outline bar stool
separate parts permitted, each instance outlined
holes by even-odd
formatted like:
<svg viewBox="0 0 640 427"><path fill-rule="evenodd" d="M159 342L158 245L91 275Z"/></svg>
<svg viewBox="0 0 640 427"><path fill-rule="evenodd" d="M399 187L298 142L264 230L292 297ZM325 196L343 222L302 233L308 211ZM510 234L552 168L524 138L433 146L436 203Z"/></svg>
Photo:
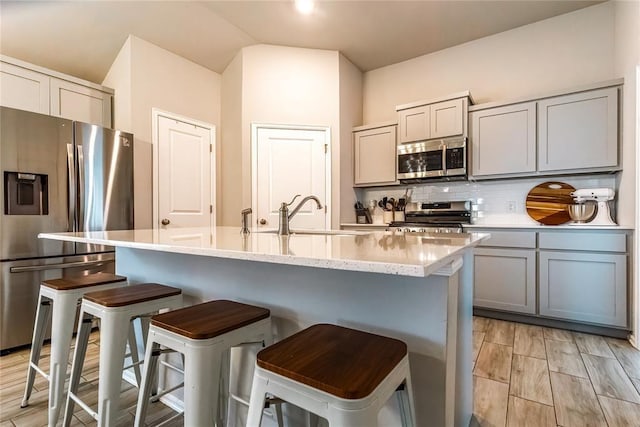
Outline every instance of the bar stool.
<svg viewBox="0 0 640 427"><path fill-rule="evenodd" d="M33 388L36 372L49 381L48 420L50 426L54 426L57 422L63 402L66 375L77 305L85 293L89 292L127 286L127 277L106 273L97 273L89 275L77 277L46 280L41 283L39 294L39 303L37 308L24 396L21 404L22 408L27 407ZM39 366L39 361L47 325L52 320L50 366L48 375Z"/></svg>
<svg viewBox="0 0 640 427"><path fill-rule="evenodd" d="M77 335L63 425L69 427L73 414L74 404L77 403L97 421L99 426L114 426L118 415L119 397L125 358L125 348L128 334L122 332L129 329L131 321L138 317L156 313L162 309L175 309L181 307L182 303L181 289L153 283L146 283L102 291L86 293L83 297L79 319L82 322ZM100 320L100 337L98 401L98 409L96 413L76 395L78 389L90 331L90 325L94 316Z"/></svg>
<svg viewBox="0 0 640 427"><path fill-rule="evenodd" d="M224 356L231 348L242 344L258 342L270 344L272 340L270 310L263 308L226 300L216 300L157 315L152 317L147 341L143 379L140 389L134 426L145 426L145 419L153 382L156 373L158 356L167 350L160 350L161 346L182 354L184 358L184 426L206 426L221 425L218 412L221 367ZM230 396L229 408L235 404Z"/></svg>
<svg viewBox="0 0 640 427"><path fill-rule="evenodd" d="M398 340L334 325L320 324L310 327L260 351L257 356L247 422L248 427L260 426L264 401L266 392L319 416L326 418L331 426L371 427L377 425L377 417L380 410L399 387L408 394L408 402L401 400L402 425L412 425L415 418L407 349L406 343Z"/></svg>

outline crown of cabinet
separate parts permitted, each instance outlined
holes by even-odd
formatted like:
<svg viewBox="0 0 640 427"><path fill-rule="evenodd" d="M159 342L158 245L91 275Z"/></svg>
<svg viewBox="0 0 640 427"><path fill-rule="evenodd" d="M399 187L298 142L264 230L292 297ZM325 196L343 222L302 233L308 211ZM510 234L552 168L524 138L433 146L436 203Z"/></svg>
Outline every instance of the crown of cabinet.
<svg viewBox="0 0 640 427"><path fill-rule="evenodd" d="M398 116L398 144L458 136L467 136L467 118L469 105L473 103L470 93L466 91L444 97L395 106Z"/></svg>

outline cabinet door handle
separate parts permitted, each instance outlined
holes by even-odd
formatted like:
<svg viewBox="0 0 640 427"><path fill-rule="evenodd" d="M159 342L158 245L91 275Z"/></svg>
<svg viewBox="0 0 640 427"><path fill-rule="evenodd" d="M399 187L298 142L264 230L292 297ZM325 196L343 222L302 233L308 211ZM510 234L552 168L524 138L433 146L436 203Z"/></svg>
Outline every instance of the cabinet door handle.
<svg viewBox="0 0 640 427"><path fill-rule="evenodd" d="M266 219L262 218L261 220L260 218L259 224L262 225L266 225L267 223Z"/></svg>
<svg viewBox="0 0 640 427"><path fill-rule="evenodd" d="M161 224L164 225L168 225L170 224L170 220L166 218L165 218L161 220Z"/></svg>

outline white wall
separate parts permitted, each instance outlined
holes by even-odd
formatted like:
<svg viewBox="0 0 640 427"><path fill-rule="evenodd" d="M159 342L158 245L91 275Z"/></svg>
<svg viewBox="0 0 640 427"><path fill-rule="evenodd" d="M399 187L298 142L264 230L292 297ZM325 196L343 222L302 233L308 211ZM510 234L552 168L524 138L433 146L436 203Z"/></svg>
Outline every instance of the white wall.
<svg viewBox="0 0 640 427"><path fill-rule="evenodd" d="M358 88L343 91L348 100L344 102L342 112L340 106L340 54L336 51L294 48L269 45L256 45L243 49L223 74L224 102L224 128L231 125L235 130L230 134L224 133L222 142L224 159L222 195L224 202L221 225L238 225L240 208L251 206L251 124L309 125L329 127L331 131L332 179L331 221L334 227L338 227L340 218L341 147L342 137L340 120L342 115L348 123L349 131L353 122L358 120L359 102ZM342 62L345 82L359 84L358 71L348 61ZM238 105L227 105L227 92L231 98L241 93L241 139L236 133L238 121ZM237 159L237 145L241 143L241 157ZM241 174L241 181L237 180L238 170ZM228 159L225 153L233 153ZM355 110L354 114L346 111Z"/></svg>
<svg viewBox="0 0 640 427"><path fill-rule="evenodd" d="M242 58L242 51L240 51L224 71L222 76L221 140L219 145L220 151L219 157L221 160L217 194L219 199L217 212L219 225L240 225L240 211L245 207L250 207L250 204L243 206L242 187L243 172L242 167Z"/></svg>
<svg viewBox="0 0 640 427"><path fill-rule="evenodd" d="M220 96L221 76L216 73L134 36L130 36L108 74L103 84L115 88L115 109L124 111L116 113L115 127L122 127L129 126L135 137L134 189L135 193L135 220L137 228L152 228L152 108L157 108L218 126L220 122ZM130 71L123 71L128 66ZM122 119L122 126L118 122Z"/></svg>
<svg viewBox="0 0 640 427"><path fill-rule="evenodd" d="M364 123L372 123L396 119L394 105L426 99L470 89L476 103L505 100L614 78L613 43L614 38L613 21L614 9L612 3L604 3L477 40L368 72L364 74Z"/></svg>
<svg viewBox="0 0 640 427"><path fill-rule="evenodd" d="M353 186L354 166L352 135L352 128L362 123L362 72L341 54L339 60L339 90L340 112L340 154L339 159L340 181L339 191L340 195L340 222L355 223L355 212L353 207L357 199ZM334 162L334 168L339 167Z"/></svg>

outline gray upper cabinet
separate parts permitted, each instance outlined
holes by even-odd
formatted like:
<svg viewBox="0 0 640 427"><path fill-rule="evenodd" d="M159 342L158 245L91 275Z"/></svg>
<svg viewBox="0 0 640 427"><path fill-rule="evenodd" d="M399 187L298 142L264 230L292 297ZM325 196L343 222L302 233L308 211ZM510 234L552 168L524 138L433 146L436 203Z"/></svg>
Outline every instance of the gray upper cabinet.
<svg viewBox="0 0 640 427"><path fill-rule="evenodd" d="M471 157L471 177L481 179L579 173L588 172L607 172L619 170L618 113L618 92L622 79L580 89L568 94L499 105L473 106L469 114Z"/></svg>
<svg viewBox="0 0 640 427"><path fill-rule="evenodd" d="M536 102L525 103L477 111L470 113L470 131L472 150L472 173L473 177L509 174L529 174L536 171Z"/></svg>
<svg viewBox="0 0 640 427"><path fill-rule="evenodd" d="M51 104L50 113L51 115L98 125L111 128L112 124L111 122L112 114L111 108L112 100L112 96L102 91L55 78L51 78L51 96L50 100Z"/></svg>
<svg viewBox="0 0 640 427"><path fill-rule="evenodd" d="M0 105L4 106L48 115L50 111L49 100L49 76L21 67L5 62L0 62Z"/></svg>
<svg viewBox="0 0 640 427"><path fill-rule="evenodd" d="M459 98L423 105L407 105L395 107L398 112L398 143L406 143L431 139L442 138L466 134L465 128L468 103L468 98Z"/></svg>
<svg viewBox="0 0 640 427"><path fill-rule="evenodd" d="M1 56L0 67L0 105L23 110L75 120L107 127L112 127L112 90L87 81L82 80L5 56Z"/></svg>
<svg viewBox="0 0 640 427"><path fill-rule="evenodd" d="M597 90L541 100L538 104L538 133L539 171L545 171L614 167L618 165L618 106L617 87Z"/></svg>
<svg viewBox="0 0 640 427"><path fill-rule="evenodd" d="M396 125L387 125L368 129L358 128L353 132L354 146L354 186L364 186L387 185L397 183L396 178Z"/></svg>
<svg viewBox="0 0 640 427"><path fill-rule="evenodd" d="M398 143L405 143L423 140L430 139L430 106L426 105L426 106L415 107L410 109L404 110L398 112L398 119L399 123L398 128Z"/></svg>

